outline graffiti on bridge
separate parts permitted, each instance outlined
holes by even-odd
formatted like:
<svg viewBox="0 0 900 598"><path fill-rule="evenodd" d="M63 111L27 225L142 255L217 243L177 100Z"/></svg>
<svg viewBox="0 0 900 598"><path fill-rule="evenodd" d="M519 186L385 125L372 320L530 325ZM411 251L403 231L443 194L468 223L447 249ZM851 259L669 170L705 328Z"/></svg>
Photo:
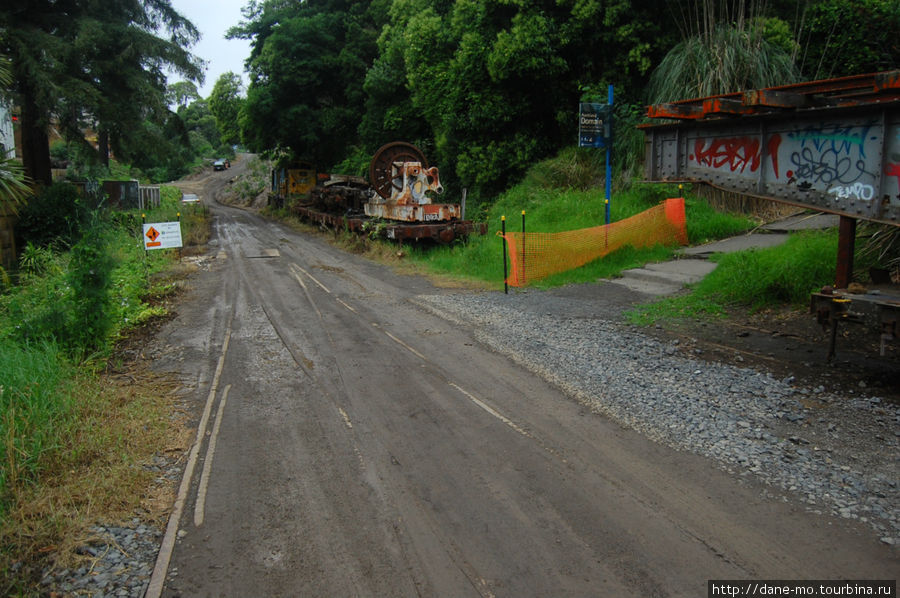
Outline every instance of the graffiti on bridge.
<svg viewBox="0 0 900 598"><path fill-rule="evenodd" d="M762 165L764 157L771 161L772 171L776 180L780 178L779 159L790 167L784 173L788 184L794 184L803 189L815 188L841 199L873 200L876 194L875 183L878 177L868 163L867 148L877 150L880 137L874 134L875 125L870 123L858 125L830 124L808 126L766 136L752 135L695 139L688 159L701 167L729 171L737 175L756 173ZM900 174L892 170L888 176L897 176L900 185Z"/></svg>
<svg viewBox="0 0 900 598"><path fill-rule="evenodd" d="M830 187L827 192L839 199L859 199L867 201L871 201L874 197L875 191L872 185L856 182L851 185Z"/></svg>
<svg viewBox="0 0 900 598"><path fill-rule="evenodd" d="M749 172L756 172L762 163L761 148L762 144L758 137L748 136L726 138L700 139L695 140L693 153L688 157L701 165L717 169L726 167L733 173L738 172L743 173L749 168ZM767 153L772 161L774 170L778 178L778 151L781 140L781 136L777 133L770 136L766 144Z"/></svg>
<svg viewBox="0 0 900 598"><path fill-rule="evenodd" d="M885 163L885 174L890 177L896 177L898 185L898 193L900 193L900 163Z"/></svg>
<svg viewBox="0 0 900 598"><path fill-rule="evenodd" d="M816 127L806 127L786 134L789 140L787 146L791 153L789 159L792 169L786 172L790 182L799 181L828 186L828 192L841 198L864 199L871 200L874 196L874 188L862 180L874 181L876 174L867 170L866 143L869 138L869 132L873 124L855 126L827 125Z"/></svg>

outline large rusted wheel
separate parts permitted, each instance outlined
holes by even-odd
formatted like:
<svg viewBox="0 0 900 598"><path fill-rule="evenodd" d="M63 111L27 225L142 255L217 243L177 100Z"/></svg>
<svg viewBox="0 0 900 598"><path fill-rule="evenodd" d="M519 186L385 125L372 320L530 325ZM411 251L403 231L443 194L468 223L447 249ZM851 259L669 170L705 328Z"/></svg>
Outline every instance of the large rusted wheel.
<svg viewBox="0 0 900 598"><path fill-rule="evenodd" d="M424 154L414 145L404 142L390 142L377 150L370 164L369 177L371 185L380 196L386 199L390 198L393 190L402 191L402 180L393 180L392 175L392 167L394 162L420 162L424 168L428 167Z"/></svg>

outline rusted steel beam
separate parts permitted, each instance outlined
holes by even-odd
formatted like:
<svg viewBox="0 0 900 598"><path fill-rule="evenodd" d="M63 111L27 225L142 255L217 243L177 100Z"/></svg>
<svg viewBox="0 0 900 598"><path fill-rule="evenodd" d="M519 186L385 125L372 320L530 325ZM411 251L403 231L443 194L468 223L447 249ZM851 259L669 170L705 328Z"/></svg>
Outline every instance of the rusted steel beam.
<svg viewBox="0 0 900 598"><path fill-rule="evenodd" d="M760 90L751 90L743 92L742 97L743 103L749 106L755 106L781 108L803 108L811 105L811 99L809 95L794 92L778 91L770 89L762 89Z"/></svg>
<svg viewBox="0 0 900 598"><path fill-rule="evenodd" d="M704 100L702 105L704 115L717 114L732 114L736 115L745 114L751 114L757 112L757 109L752 106L747 106L740 99L720 98L711 98L713 99Z"/></svg>
<svg viewBox="0 0 900 598"><path fill-rule="evenodd" d="M887 90L900 90L900 70L894 71L880 73L875 75L875 91L879 92Z"/></svg>
<svg viewBox="0 0 900 598"><path fill-rule="evenodd" d="M749 90L700 98L688 99L651 106L647 109L647 117L684 120L693 120L725 114L751 114L766 112L766 108L799 110L817 107L847 107L896 101L900 100L900 71L892 71L884 73L867 74L793 84L757 90ZM748 111L747 107L756 108Z"/></svg>
<svg viewBox="0 0 900 598"><path fill-rule="evenodd" d="M648 106L647 116L651 118L680 119L697 119L704 117L704 112L702 106L697 106L686 104L681 104L667 103Z"/></svg>

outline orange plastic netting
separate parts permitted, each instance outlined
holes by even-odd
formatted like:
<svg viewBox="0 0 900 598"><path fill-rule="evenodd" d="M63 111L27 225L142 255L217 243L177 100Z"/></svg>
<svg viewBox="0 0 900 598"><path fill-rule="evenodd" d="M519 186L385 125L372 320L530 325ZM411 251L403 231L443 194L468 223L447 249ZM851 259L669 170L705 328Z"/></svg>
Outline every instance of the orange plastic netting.
<svg viewBox="0 0 900 598"><path fill-rule="evenodd" d="M628 245L637 248L659 245L687 244L684 198L665 199L660 205L629 218L609 224L585 229L555 233L507 232L504 237L507 242L511 268L506 281L511 286L522 286L553 274L576 268Z"/></svg>

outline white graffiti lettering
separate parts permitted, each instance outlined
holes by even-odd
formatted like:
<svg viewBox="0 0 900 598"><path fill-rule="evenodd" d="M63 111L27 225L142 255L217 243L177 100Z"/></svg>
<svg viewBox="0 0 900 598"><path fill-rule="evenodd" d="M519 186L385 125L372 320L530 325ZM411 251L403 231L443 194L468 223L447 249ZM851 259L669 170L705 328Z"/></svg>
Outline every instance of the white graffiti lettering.
<svg viewBox="0 0 900 598"><path fill-rule="evenodd" d="M828 190L828 193L833 195L840 199L860 199L866 201L871 201L874 197L874 186L861 183L854 183L854 185L834 187Z"/></svg>

